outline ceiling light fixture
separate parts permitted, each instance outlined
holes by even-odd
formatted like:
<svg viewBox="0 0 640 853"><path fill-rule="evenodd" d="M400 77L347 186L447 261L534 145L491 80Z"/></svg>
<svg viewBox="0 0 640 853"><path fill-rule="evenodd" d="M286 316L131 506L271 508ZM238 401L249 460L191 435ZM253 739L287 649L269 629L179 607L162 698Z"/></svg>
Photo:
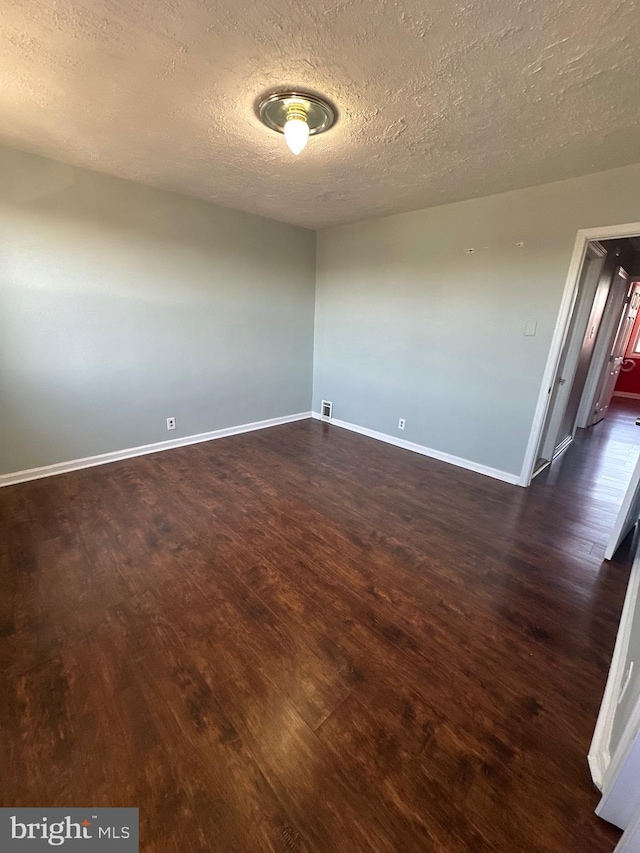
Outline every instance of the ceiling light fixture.
<svg viewBox="0 0 640 853"><path fill-rule="evenodd" d="M305 147L310 135L316 135L329 129L335 123L335 111L325 100L315 95L299 92L283 92L269 95L263 98L258 105L258 115L262 122L271 129L284 135L288 146L294 155L298 156Z"/></svg>

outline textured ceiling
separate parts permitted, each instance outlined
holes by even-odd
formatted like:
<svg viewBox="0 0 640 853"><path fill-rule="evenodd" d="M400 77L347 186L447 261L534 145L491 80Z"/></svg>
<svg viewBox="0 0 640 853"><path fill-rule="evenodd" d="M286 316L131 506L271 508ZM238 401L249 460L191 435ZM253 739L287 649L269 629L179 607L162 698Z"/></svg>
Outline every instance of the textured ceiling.
<svg viewBox="0 0 640 853"><path fill-rule="evenodd" d="M634 0L398 0L4 0L0 6L0 143L121 177L197 196L224 205L314 228L404 211L598 171L640 160L639 98L640 13ZM254 116L255 100L265 91L288 86L323 92L339 109L339 121L332 131L313 139L297 160L289 153L281 136L265 129Z"/></svg>

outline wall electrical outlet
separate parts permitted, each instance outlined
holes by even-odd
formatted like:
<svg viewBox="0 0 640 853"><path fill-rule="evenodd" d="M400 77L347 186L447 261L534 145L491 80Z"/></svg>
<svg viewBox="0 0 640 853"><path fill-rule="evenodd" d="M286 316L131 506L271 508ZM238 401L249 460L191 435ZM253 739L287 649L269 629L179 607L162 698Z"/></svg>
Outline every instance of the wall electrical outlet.
<svg viewBox="0 0 640 853"><path fill-rule="evenodd" d="M398 422L398 429L403 430L405 429L405 420L404 418L400 418Z"/></svg>
<svg viewBox="0 0 640 853"><path fill-rule="evenodd" d="M176 427L176 418L174 417L168 417L167 420L167 430L174 430Z"/></svg>

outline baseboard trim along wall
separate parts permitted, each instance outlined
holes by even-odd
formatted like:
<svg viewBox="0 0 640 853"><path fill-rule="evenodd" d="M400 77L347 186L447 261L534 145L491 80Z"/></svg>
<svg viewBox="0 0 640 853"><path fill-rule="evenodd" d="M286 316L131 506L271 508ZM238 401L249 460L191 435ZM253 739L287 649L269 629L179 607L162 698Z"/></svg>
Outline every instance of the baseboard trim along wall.
<svg viewBox="0 0 640 853"><path fill-rule="evenodd" d="M310 411L231 427L203 433L106 453L93 456L7 474L0 474L0 487L7 486L77 470L135 457L243 433L308 419L313 415Z"/></svg>
<svg viewBox="0 0 640 853"><path fill-rule="evenodd" d="M614 391L613 397L617 397L631 399L640 399L640 393L628 392Z"/></svg>
<svg viewBox="0 0 640 853"><path fill-rule="evenodd" d="M640 551L633 562L607 681L593 737L588 755L588 762L594 784L602 791L606 777L611 775L612 768L611 764L610 743L614 720L624 676L634 614L637 605L640 589Z"/></svg>
<svg viewBox="0 0 640 853"><path fill-rule="evenodd" d="M0 488L6 486L43 478L125 459L234 435L311 418L322 420L319 412L304 412L291 415L236 426L111 452L6 474L0 474ZM349 430L404 449L515 485L521 485L519 476L440 451L364 427L344 421L332 418L330 423L337 427Z"/></svg>
<svg viewBox="0 0 640 853"><path fill-rule="evenodd" d="M331 418L330 423L335 426L352 431L401 448L481 474L515 485L522 485L519 475L513 474L487 466L453 455L361 426L337 419ZM320 413L315 412L311 413L314 419L322 420Z"/></svg>

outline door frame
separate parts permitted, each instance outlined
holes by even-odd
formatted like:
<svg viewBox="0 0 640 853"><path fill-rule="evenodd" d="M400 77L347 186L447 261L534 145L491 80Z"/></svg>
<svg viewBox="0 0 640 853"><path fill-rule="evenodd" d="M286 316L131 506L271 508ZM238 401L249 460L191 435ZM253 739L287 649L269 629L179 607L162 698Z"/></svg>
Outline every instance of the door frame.
<svg viewBox="0 0 640 853"><path fill-rule="evenodd" d="M604 791L616 776L628 748L640 726L640 705L633 710L623 730L617 747L611 755L611 739L619 698L624 682L634 617L640 597L640 553L637 553L633 562L604 693L587 758L593 781L597 788Z"/></svg>
<svg viewBox="0 0 640 853"><path fill-rule="evenodd" d="M575 421L577 420L578 410L572 426L571 434L564 437L561 445L558 444L559 433L576 380L576 373L581 352L602 278L608 250L598 241L589 241L581 268L577 292L567 332L553 382L549 389L549 399L539 445L536 452L536 465L541 458L545 464L535 469L536 475L554 461L570 444L575 434ZM560 374L562 370L563 385L568 384L567 389L559 387ZM598 331L604 315L604 305L598 325ZM591 351L590 361L592 360L595 346L595 341ZM581 315L584 320L584 330L579 320Z"/></svg>
<svg viewBox="0 0 640 853"><path fill-rule="evenodd" d="M599 421L594 420L596 404L602 402L600 398L605 386L606 375L610 373L610 360L612 351L617 341L629 307L633 292L632 284L633 279L622 265L617 264L613 272L607 305L601 326L601 331L594 350L591 368L585 386L582 410L584 417L583 424L588 427ZM624 296L620 302L621 290L616 293L615 282L619 275L625 282Z"/></svg>
<svg viewBox="0 0 640 853"><path fill-rule="evenodd" d="M614 341L609 345L609 340L602 334L595 344L592 360L585 384L577 418L577 425L581 428L585 428L591 425L589 421L593 414L602 374L608 361ZM607 322L606 312L606 307L601 326ZM616 274L617 268L612 275L611 286ZM635 280L630 276L629 280L632 284ZM610 291L608 298L612 295Z"/></svg>
<svg viewBox="0 0 640 853"><path fill-rule="evenodd" d="M581 229L577 233L563 293L535 410L519 480L519 486L529 486L533 476L537 449L541 439L550 400L548 390L555 378L562 352L569 330L572 315L575 307L582 268L589 242L636 236L640 235L640 221L626 224L596 228Z"/></svg>

